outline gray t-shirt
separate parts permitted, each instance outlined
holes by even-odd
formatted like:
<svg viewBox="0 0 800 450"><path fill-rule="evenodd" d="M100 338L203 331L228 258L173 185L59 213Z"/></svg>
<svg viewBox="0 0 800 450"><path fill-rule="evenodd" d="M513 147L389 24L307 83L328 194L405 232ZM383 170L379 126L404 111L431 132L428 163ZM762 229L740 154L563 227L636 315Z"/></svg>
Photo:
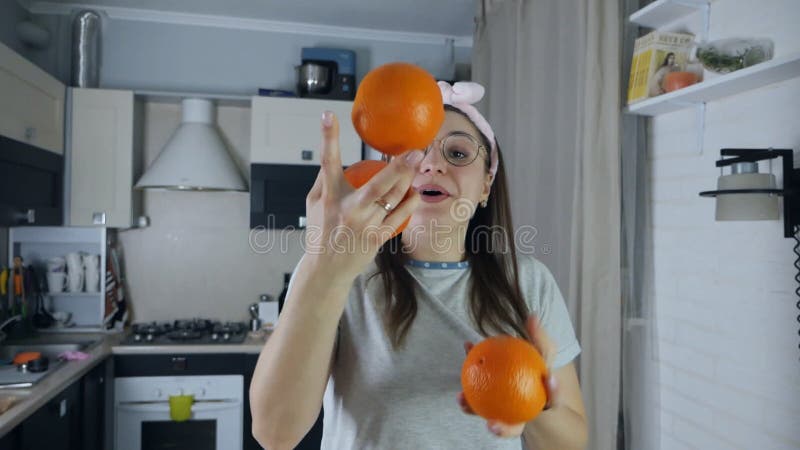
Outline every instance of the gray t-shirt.
<svg viewBox="0 0 800 450"><path fill-rule="evenodd" d="M502 439L489 432L484 419L462 413L455 396L461 391L460 374L464 358L463 341L481 342L482 338L469 316L469 267L441 268L441 264L414 262L406 267L417 282L418 311L402 349L394 350L383 328L381 309L384 303L383 284L380 275L366 281L377 269L373 263L355 281L339 325L338 342L331 375L324 396L324 421L322 449L336 450L359 449L520 449L520 439ZM558 368L570 362L581 352L563 298L550 272L542 263L530 256L519 256L521 288L529 310L538 314L545 330L559 348L552 366Z"/></svg>

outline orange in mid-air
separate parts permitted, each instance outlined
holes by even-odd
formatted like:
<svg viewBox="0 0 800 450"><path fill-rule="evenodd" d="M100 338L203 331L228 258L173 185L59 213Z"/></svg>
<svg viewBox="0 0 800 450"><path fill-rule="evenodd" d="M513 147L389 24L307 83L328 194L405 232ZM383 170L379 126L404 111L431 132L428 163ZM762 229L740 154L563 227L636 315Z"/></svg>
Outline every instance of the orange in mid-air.
<svg viewBox="0 0 800 450"><path fill-rule="evenodd" d="M422 68L409 63L396 62L380 66L370 71L360 83L356 93L351 116L355 129L365 143L384 154L396 156L413 149L423 149L432 142L443 122L445 114L441 92L434 77Z"/></svg>
<svg viewBox="0 0 800 450"><path fill-rule="evenodd" d="M344 171L344 176L350 185L357 189L365 184L376 174L388 165L387 162L379 160L362 160L348 167ZM400 234L406 227L410 220L410 215L397 229L391 237L394 237ZM411 193L410 188L404 199Z"/></svg>
<svg viewBox="0 0 800 450"><path fill-rule="evenodd" d="M476 345L470 350L462 367L461 381L465 399L472 411L484 418L491 420L499 420L506 424L517 424L530 421L542 411L547 401L547 393L544 385L547 375L546 363L536 348L525 340L510 336L499 336L488 338Z"/></svg>

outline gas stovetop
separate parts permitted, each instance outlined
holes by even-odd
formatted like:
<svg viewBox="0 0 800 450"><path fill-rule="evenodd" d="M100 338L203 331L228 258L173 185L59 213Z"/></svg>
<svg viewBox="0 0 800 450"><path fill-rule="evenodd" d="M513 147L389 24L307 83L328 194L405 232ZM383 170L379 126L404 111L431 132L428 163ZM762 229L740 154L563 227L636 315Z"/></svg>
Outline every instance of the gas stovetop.
<svg viewBox="0 0 800 450"><path fill-rule="evenodd" d="M247 328L244 322L223 322L214 320L195 318L197 319L178 320L167 322L133 323L131 334L121 343L125 345L192 345L242 343L245 339L247 334Z"/></svg>

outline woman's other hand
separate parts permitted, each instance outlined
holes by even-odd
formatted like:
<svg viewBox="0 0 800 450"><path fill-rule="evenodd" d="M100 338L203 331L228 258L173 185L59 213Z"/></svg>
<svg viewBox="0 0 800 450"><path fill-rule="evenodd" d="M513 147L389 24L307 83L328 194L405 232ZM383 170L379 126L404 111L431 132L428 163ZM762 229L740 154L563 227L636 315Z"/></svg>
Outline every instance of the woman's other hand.
<svg viewBox="0 0 800 450"><path fill-rule="evenodd" d="M559 392L555 377L551 374L550 367L551 363L557 349L555 345L540 325L538 318L534 315L529 315L526 321L526 328L530 337L529 342L535 346L545 360L549 374L545 388L547 393L547 402L544 408L546 410L552 408L559 403ZM508 438L517 437L521 436L527 423L511 424L507 424L497 420L487 420L487 427L489 431L498 436ZM457 396L457 400L463 412L470 414L475 414L467 403L463 392L459 392ZM465 342L464 347L465 353L469 353L474 344L470 342Z"/></svg>

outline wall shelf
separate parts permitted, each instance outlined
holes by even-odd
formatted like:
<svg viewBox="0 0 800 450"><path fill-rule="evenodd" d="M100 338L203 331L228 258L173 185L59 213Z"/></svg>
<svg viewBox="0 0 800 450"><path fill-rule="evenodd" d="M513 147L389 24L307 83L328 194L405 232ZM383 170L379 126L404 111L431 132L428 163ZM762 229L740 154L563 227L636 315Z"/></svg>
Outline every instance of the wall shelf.
<svg viewBox="0 0 800 450"><path fill-rule="evenodd" d="M651 28L659 28L675 22L677 20L699 11L708 10L709 4L709 0L656 0L643 8L630 15L629 21L638 25Z"/></svg>
<svg viewBox="0 0 800 450"><path fill-rule="evenodd" d="M800 76L800 51L780 57L737 71L715 77L682 89L655 97L630 105L624 109L624 113L639 115L654 116L694 106L731 95Z"/></svg>
<svg viewBox="0 0 800 450"><path fill-rule="evenodd" d="M56 292L58 293L51 292L43 294L52 297L97 297L105 294L101 292Z"/></svg>

